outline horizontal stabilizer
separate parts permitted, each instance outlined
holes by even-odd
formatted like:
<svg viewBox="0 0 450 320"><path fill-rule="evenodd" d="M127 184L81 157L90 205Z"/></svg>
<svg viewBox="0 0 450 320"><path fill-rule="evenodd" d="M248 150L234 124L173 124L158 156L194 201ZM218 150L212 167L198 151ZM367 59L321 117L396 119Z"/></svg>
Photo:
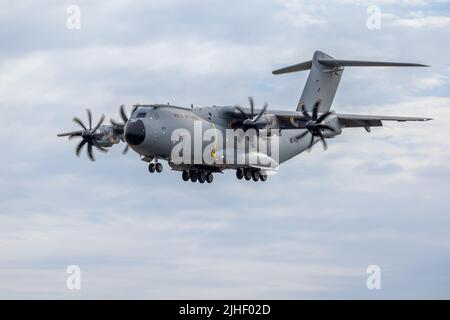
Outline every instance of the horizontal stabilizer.
<svg viewBox="0 0 450 320"><path fill-rule="evenodd" d="M429 67L428 65L413 63L386 62L378 61L368 61L346 60L324 59L318 59L317 62L324 66L332 68L341 67ZM310 70L312 67L312 60L304 62L273 71L272 74L276 75L289 73Z"/></svg>
<svg viewBox="0 0 450 320"><path fill-rule="evenodd" d="M304 62L290 66L280 69L276 70L272 72L275 75L288 73L310 70L312 66L312 60L310 60L305 62Z"/></svg>
<svg viewBox="0 0 450 320"><path fill-rule="evenodd" d="M430 67L427 65L412 63L385 62L367 61L345 60L323 59L318 60L319 63L328 67L347 67L345 66L352 67Z"/></svg>

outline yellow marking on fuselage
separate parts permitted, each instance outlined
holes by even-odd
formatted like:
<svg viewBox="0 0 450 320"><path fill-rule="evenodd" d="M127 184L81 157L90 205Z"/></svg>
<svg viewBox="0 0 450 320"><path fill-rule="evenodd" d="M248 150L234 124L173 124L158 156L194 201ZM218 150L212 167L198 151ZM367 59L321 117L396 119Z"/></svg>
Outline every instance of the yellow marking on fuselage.
<svg viewBox="0 0 450 320"><path fill-rule="evenodd" d="M214 143L214 147L211 153L211 155L214 159L218 160L216 158L217 139L218 135L217 133L217 129L214 123L212 121L211 123L214 129L214 136L215 138Z"/></svg>

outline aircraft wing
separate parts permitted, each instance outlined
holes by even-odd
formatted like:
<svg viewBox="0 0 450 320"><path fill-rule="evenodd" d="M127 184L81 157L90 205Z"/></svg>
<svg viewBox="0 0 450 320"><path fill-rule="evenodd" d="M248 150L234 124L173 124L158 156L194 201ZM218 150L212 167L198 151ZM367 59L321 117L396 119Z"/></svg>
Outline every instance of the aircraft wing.
<svg viewBox="0 0 450 320"><path fill-rule="evenodd" d="M343 128L358 127L362 127L368 129L371 127L380 127L383 125L383 121L395 121L399 122L414 121L425 121L432 120L431 118L421 117L386 116L370 115L346 114L336 114ZM298 111L272 110L269 113L276 116L280 121L282 128L285 129L298 128L303 126L305 119L303 113ZM242 115L238 112L234 111L230 111L229 114L231 118L236 118L234 117L242 118ZM250 109L242 108L243 112L249 116L250 116ZM260 109L255 109L255 113L259 113ZM292 124L293 120L295 122L300 121L300 123Z"/></svg>
<svg viewBox="0 0 450 320"><path fill-rule="evenodd" d="M432 120L431 118L421 117L414 117L392 116L365 115L352 114L337 114L339 121L343 127L373 127L382 126L382 121L395 121L399 122L414 121L427 121ZM303 113L296 111L279 111L275 110L273 113L280 118L290 118L296 120L303 120L304 118Z"/></svg>
<svg viewBox="0 0 450 320"><path fill-rule="evenodd" d="M401 122L410 121L425 121L432 120L431 118L421 117L413 117L391 116L365 115L352 114L337 114L339 119L344 122L349 121L347 122L356 121L397 121ZM296 111L287 111L271 110L273 114L279 117L292 117L296 119L304 119L302 112Z"/></svg>
<svg viewBox="0 0 450 320"><path fill-rule="evenodd" d="M366 128L382 126L382 121L395 121L399 122L414 121L427 121L432 120L431 118L419 117L412 117L390 116L363 115L345 114L337 114L339 121L343 127L362 127Z"/></svg>

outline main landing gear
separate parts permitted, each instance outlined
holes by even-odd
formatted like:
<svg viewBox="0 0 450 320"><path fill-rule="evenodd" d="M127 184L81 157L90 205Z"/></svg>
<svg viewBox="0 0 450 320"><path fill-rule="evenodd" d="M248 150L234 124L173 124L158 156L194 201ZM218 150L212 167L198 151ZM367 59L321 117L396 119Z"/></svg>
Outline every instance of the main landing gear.
<svg viewBox="0 0 450 320"><path fill-rule="evenodd" d="M182 176L183 181L186 181L199 182L202 184L206 182L208 183L212 183L214 178L213 174L212 173L208 171L196 170L192 170L188 171L187 170L183 171Z"/></svg>
<svg viewBox="0 0 450 320"><path fill-rule="evenodd" d="M244 179L248 181L252 180L256 182L257 181L263 181L263 182L267 180L267 175L263 172L260 171L262 170L251 168L238 168L236 171L236 175L237 179L241 180Z"/></svg>
<svg viewBox="0 0 450 320"><path fill-rule="evenodd" d="M149 164L148 169L150 173L154 173L156 171L157 173L161 173L163 171L163 167L161 163L158 162L154 163L153 162Z"/></svg>

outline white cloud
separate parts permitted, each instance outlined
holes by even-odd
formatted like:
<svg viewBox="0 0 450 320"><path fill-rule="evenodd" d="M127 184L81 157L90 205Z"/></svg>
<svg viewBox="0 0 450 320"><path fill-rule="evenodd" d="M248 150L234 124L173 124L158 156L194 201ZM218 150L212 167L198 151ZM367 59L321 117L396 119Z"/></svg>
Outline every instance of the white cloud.
<svg viewBox="0 0 450 320"><path fill-rule="evenodd" d="M450 26L450 17L446 16L440 16L426 15L420 11L415 13L411 13L409 18L398 18L392 21L391 25L393 26L418 29L421 28L445 28Z"/></svg>
<svg viewBox="0 0 450 320"><path fill-rule="evenodd" d="M417 6L425 6L433 4L445 3L449 3L450 1L448 0L337 0L336 2L344 4L348 4L367 5L367 6L372 5L396 5Z"/></svg>
<svg viewBox="0 0 450 320"><path fill-rule="evenodd" d="M303 28L307 26L314 25L319 25L327 23L320 15L316 8L321 7L313 2L307 2L299 0L277 0L283 5L283 10L276 14L276 20L283 22L287 22L296 28Z"/></svg>
<svg viewBox="0 0 450 320"><path fill-rule="evenodd" d="M449 82L449 76L444 75L440 74L436 74L431 77L425 77L417 79L416 79L415 83L416 87L423 90L424 89L428 90L443 86Z"/></svg>

